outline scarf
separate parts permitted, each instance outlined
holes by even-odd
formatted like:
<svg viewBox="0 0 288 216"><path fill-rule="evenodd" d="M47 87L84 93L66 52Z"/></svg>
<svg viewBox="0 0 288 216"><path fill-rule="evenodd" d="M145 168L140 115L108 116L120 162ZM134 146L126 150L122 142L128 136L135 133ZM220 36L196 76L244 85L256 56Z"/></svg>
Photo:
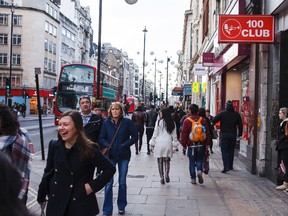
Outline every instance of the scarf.
<svg viewBox="0 0 288 216"><path fill-rule="evenodd" d="M9 155L9 148L11 149L10 154L13 164L15 165L19 172L23 182L21 190L19 194L19 199L22 199L29 185L30 176L31 170L31 165L33 158L32 159L33 149L33 145L26 130L22 130L24 129L18 131L15 135L8 136L6 140L4 142L4 146L2 142L2 147L1 151L8 152Z"/></svg>

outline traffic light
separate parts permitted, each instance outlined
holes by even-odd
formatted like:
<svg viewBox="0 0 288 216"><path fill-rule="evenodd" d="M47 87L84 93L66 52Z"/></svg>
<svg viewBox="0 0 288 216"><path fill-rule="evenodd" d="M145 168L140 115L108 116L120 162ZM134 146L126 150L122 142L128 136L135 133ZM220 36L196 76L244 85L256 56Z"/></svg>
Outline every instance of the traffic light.
<svg viewBox="0 0 288 216"><path fill-rule="evenodd" d="M153 99L152 92L150 92L149 97L149 101L152 101Z"/></svg>
<svg viewBox="0 0 288 216"><path fill-rule="evenodd" d="M57 94L57 87L55 85L51 90L53 93L54 98Z"/></svg>
<svg viewBox="0 0 288 216"><path fill-rule="evenodd" d="M22 88L22 98L25 98L26 96L26 89L24 88Z"/></svg>
<svg viewBox="0 0 288 216"><path fill-rule="evenodd" d="M6 95L9 95L10 93L10 79L8 78L6 78Z"/></svg>
<svg viewBox="0 0 288 216"><path fill-rule="evenodd" d="M161 95L161 100L164 100L164 92L162 92Z"/></svg>
<svg viewBox="0 0 288 216"><path fill-rule="evenodd" d="M154 95L154 100L157 101L158 99L157 95Z"/></svg>

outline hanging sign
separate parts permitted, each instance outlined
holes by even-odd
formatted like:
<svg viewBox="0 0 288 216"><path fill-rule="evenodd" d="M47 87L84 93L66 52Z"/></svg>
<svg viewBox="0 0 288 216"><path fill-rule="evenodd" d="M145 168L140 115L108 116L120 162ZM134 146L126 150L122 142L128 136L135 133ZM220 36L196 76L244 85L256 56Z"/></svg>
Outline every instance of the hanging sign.
<svg viewBox="0 0 288 216"><path fill-rule="evenodd" d="M199 83L197 82L193 82L192 85L192 92L194 93L198 93L199 91Z"/></svg>
<svg viewBox="0 0 288 216"><path fill-rule="evenodd" d="M219 43L232 43L230 42L239 43L243 42L246 43L274 43L274 17L269 15L219 15L219 27L218 31L219 39Z"/></svg>

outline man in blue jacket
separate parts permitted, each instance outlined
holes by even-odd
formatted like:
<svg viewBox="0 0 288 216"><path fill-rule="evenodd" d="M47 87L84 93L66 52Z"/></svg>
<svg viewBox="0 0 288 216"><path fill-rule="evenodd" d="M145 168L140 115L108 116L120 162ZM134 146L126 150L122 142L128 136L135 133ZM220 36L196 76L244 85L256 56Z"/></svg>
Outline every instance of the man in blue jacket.
<svg viewBox="0 0 288 216"><path fill-rule="evenodd" d="M224 111L223 109L218 115L217 114L211 122L213 126L214 125L219 121L220 121L220 140L222 157L224 169L220 172L225 173L230 170L233 170L234 152L237 136L237 128L238 130L238 136L241 137L243 128L242 121L241 117L239 113L235 111L233 106L232 101L228 100L226 103L226 107Z"/></svg>

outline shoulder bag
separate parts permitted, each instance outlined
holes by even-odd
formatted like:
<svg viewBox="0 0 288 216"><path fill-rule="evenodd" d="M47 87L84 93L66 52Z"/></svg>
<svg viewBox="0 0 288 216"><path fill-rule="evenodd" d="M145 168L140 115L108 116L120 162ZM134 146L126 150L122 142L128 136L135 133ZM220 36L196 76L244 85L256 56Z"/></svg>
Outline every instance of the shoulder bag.
<svg viewBox="0 0 288 216"><path fill-rule="evenodd" d="M123 120L121 120L120 124L119 124L113 137L111 142L107 148L102 148L102 154L105 155L106 155L106 154L111 147L114 141L119 130Z"/></svg>

